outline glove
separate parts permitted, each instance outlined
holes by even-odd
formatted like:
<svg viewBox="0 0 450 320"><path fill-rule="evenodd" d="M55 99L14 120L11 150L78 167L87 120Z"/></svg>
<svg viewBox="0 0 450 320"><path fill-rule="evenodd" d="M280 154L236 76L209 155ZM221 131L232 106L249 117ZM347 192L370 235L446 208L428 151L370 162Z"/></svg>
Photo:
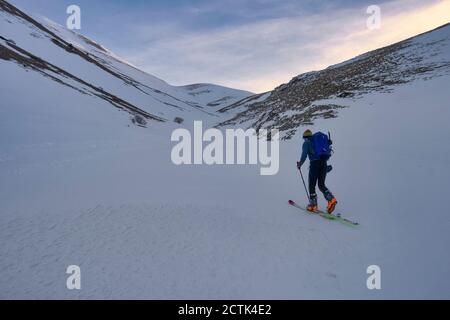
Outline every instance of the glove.
<svg viewBox="0 0 450 320"><path fill-rule="evenodd" d="M327 173L331 172L333 168L332 165L327 165Z"/></svg>
<svg viewBox="0 0 450 320"><path fill-rule="evenodd" d="M297 167L300 171L301 167L301 162L297 162Z"/></svg>

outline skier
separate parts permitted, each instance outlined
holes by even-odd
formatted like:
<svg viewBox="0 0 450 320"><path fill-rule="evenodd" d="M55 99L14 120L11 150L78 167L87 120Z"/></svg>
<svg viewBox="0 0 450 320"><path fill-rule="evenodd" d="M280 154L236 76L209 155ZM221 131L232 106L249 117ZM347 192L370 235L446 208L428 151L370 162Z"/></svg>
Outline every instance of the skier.
<svg viewBox="0 0 450 320"><path fill-rule="evenodd" d="M297 164L299 171L306 160L307 156L310 160L309 179L309 184L310 202L307 208L308 211L313 212L318 212L317 196L315 188L317 183L320 190L328 202L327 211L330 215L334 211L337 201L333 195L325 185L326 176L330 166L327 165L327 161L331 155L331 147L332 142L330 138L321 132L314 134L309 129L304 132L303 136L304 142L302 148L302 152L300 160Z"/></svg>

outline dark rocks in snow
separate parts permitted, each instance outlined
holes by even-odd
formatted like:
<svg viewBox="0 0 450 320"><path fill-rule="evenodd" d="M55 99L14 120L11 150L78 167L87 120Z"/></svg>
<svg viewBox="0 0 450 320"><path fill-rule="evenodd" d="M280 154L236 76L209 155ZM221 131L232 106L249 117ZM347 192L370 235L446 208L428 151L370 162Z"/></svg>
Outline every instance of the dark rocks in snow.
<svg viewBox="0 0 450 320"><path fill-rule="evenodd" d="M174 122L180 124L182 124L184 121L184 119L180 117L175 117Z"/></svg>
<svg viewBox="0 0 450 320"><path fill-rule="evenodd" d="M418 79L427 80L445 74L450 74L450 62L443 55L450 45L450 25L446 25L449 31L440 41L421 41L421 35L362 55L346 62L328 68L321 71L308 72L295 77L288 83L284 84L273 90L269 96L263 101L248 103L254 96L224 108L225 111L242 108L234 117L219 124L218 127L227 126L243 125L255 128L280 129L282 139L288 139L293 136L299 126L313 124L316 118L332 118L337 116L337 110L346 106L329 104L331 99L340 98L359 98L366 94L374 92L391 92L395 86L407 83ZM435 56L443 56L441 60Z"/></svg>
<svg viewBox="0 0 450 320"><path fill-rule="evenodd" d="M144 117L143 117L139 115L135 115L132 119L132 123L139 126L145 127L147 124L147 122Z"/></svg>
<svg viewBox="0 0 450 320"><path fill-rule="evenodd" d="M344 98L353 97L355 94L351 92L343 92L339 94L336 96L339 98Z"/></svg>

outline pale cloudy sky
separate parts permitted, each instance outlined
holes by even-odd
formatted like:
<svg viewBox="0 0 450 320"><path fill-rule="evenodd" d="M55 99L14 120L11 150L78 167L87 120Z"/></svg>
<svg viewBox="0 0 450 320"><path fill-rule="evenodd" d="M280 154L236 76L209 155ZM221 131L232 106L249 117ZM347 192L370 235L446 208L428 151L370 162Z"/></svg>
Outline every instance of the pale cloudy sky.
<svg viewBox="0 0 450 320"><path fill-rule="evenodd" d="M29 12L38 13L64 25L66 17L65 8L70 4L78 4L82 11L82 33L99 42L142 69L175 85L203 82L209 82L257 92L270 90L303 72L321 69L373 49L390 44L450 22L450 0L385 0L381 1L347 0L190 0L143 1L109 0L98 1L84 0L9 0ZM365 26L369 15L366 11L369 5L378 5L381 9L381 29L371 31Z"/></svg>

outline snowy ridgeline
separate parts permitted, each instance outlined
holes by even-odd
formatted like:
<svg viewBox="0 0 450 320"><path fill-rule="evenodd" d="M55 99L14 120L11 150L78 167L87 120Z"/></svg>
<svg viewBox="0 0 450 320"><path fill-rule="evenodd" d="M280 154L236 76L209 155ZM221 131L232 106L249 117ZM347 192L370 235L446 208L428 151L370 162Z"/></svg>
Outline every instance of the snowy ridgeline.
<svg viewBox="0 0 450 320"><path fill-rule="evenodd" d="M110 130L110 127L128 125L136 118L144 121L133 121L142 125L155 125L161 122L173 122L177 117L181 121L191 121L198 118L208 121L217 121L215 110L252 95L248 92L210 84L199 84L180 87L172 86L162 80L143 72L119 58L104 47L85 37L68 30L45 18L29 16L5 1L0 0L0 78L2 98L2 115L1 124L14 122L18 125L28 120L33 122L34 118L43 115L55 121L67 123L84 123L89 122L101 130ZM18 124L15 118L20 111L21 120ZM46 105L45 110L37 107Z"/></svg>
<svg viewBox="0 0 450 320"><path fill-rule="evenodd" d="M288 139L294 136L299 126L313 123L318 119L338 117L341 110L348 107L347 98L358 99L369 93L380 92L390 93L395 87L419 80L428 80L438 77L450 75L450 23L431 31L377 50L372 51L340 64L319 71L302 74L294 78L288 83L280 86L262 97L253 96L221 109L226 110L229 114L236 113L231 118L221 123L222 126L241 126L263 128L279 128L283 133L283 138ZM334 100L323 104L321 100Z"/></svg>
<svg viewBox="0 0 450 320"><path fill-rule="evenodd" d="M260 167L248 165L196 166L175 166L171 160L171 132L180 125L172 122L172 117L181 116L189 126L196 119L216 124L219 95L209 92L211 98L199 99L207 91L203 85L180 88L172 87L118 60L108 52L77 39L73 45L82 47L94 59L103 59L114 75L95 64L54 44L44 31L5 11L0 11L0 45L16 52L21 48L81 79L88 80L91 86L44 68L46 76L32 68L34 62L24 67L10 59L0 59L0 182L0 298L156 298L177 299L218 298L247 299L270 298L450 298L448 243L450 239L450 221L445 203L450 186L449 107L449 76L445 74L425 81L419 79L394 86L389 92L370 92L357 99L346 97L315 101L317 105L346 105L337 118L317 119L311 129L331 132L334 142L333 169L326 182L338 199L337 212L362 223L357 230L303 213L287 205L288 198L304 204L306 199L295 164L299 156L301 139L299 134L280 144L280 172L273 176L260 176ZM170 120L161 124L151 119L146 130L132 125L128 118L140 111L124 107L134 106L154 116ZM367 290L367 270L370 265L381 266L381 290ZM77 264L81 270L81 290L68 290L66 268ZM108 101L94 94L99 87L126 102L120 112ZM201 106L188 106L148 87ZM75 36L57 28L53 31L66 40ZM118 73L134 79L126 86ZM56 77L69 85L63 85L48 75ZM261 102L265 95L251 98ZM156 99L175 105L159 104ZM326 203L320 198L322 209Z"/></svg>

